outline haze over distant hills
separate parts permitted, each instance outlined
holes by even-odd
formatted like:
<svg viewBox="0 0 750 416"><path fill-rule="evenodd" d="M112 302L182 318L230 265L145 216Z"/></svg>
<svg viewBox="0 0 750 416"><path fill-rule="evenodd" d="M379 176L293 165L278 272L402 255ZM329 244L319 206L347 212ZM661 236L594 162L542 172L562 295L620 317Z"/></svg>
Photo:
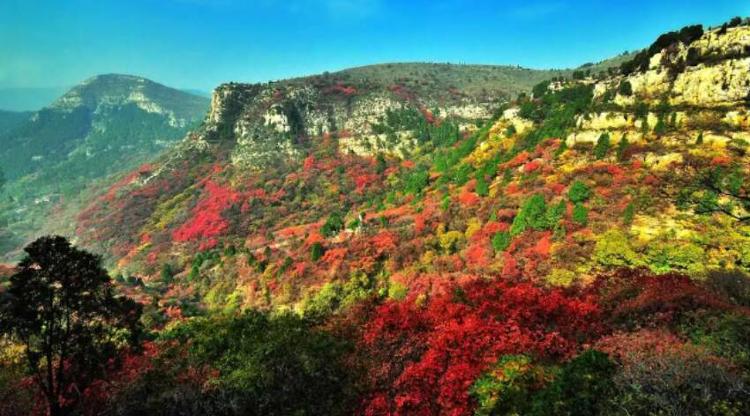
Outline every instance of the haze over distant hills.
<svg viewBox="0 0 750 416"><path fill-rule="evenodd" d="M140 77L125 75L110 74L93 77L73 88L44 108L34 113L0 113L0 166L9 182L6 191L13 199L0 201L0 218L6 222L13 237L5 236L6 250L9 239L22 242L28 234L36 231L46 219L50 209L63 199L69 203L85 187L109 175L131 169L164 149L202 120L208 105L208 99L173 89Z"/></svg>
<svg viewBox="0 0 750 416"><path fill-rule="evenodd" d="M68 87L39 87L23 88L19 87L17 88L0 88L0 110L21 112L26 111L36 111L50 104L51 102L60 97L70 88Z"/></svg>

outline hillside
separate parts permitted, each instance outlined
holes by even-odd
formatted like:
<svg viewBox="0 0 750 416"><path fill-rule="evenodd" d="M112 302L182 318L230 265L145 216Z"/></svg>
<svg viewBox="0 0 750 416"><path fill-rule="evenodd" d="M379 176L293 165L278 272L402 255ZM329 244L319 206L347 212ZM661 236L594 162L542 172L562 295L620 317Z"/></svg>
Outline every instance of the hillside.
<svg viewBox="0 0 750 416"><path fill-rule="evenodd" d="M81 215L79 229L84 242L116 259L120 273L137 275L167 291L157 282L161 266L168 263L181 282L161 302L200 277L202 307L221 307L227 296L247 307L295 306L333 276L343 279L358 268L346 262L368 256L356 250L370 250L369 238L388 236L394 244L407 241L415 252L378 273L403 279L404 290L419 276L425 261L455 261L471 270L470 256L482 255L482 270L516 274L538 282L572 283L589 281L612 262L648 266L656 272L677 271L702 275L715 268L729 267L748 270L747 235L742 223L723 215L697 215L686 209L699 192L684 201L679 188L713 165L742 167L748 138L746 120L748 28L740 26L718 35L718 29L652 56L649 69L630 74L538 84L536 99L524 98L497 112L500 100L487 99L481 89L459 89L479 73L493 68L465 68L441 65L393 65L395 75L386 78L384 68L368 67L314 77L260 85L226 84L215 90L207 122L163 159L122 179ZM553 209L559 224L527 227L516 225L504 244L491 244L498 230L505 230L529 202ZM626 246L632 258L613 260L598 251L609 237ZM743 204L718 198L716 210L731 210L734 217L744 218ZM320 245L322 252L338 253L333 264L310 260L309 250ZM404 74L427 78L430 71L441 74L424 90L404 78ZM585 189L586 198L569 200L565 197L573 183ZM677 246L695 257L671 259ZM523 242L544 241L539 254ZM717 253L711 244L718 239L726 242ZM373 80L364 76L374 70L379 74ZM434 87L452 85L455 90ZM670 175L685 169L681 177Z"/></svg>
<svg viewBox="0 0 750 416"><path fill-rule="evenodd" d="M8 111L0 110L0 135L13 129L30 117L31 113L27 112L22 112Z"/></svg>
<svg viewBox="0 0 750 416"><path fill-rule="evenodd" d="M43 109L28 115L14 127L0 133L0 165L8 182L4 193L12 198L4 198L0 205L0 221L9 225L5 231L14 233L0 241L0 252L6 252L39 231L59 201L72 202L84 187L110 175L132 169L180 138L192 127L202 120L209 100L181 92L139 77L123 75L101 75L83 82ZM67 222L58 218L54 222L61 223Z"/></svg>
<svg viewBox="0 0 750 416"><path fill-rule="evenodd" d="M77 216L75 244L103 255L121 291L143 304L142 323L151 334L143 350L123 353L127 366L82 396L92 402L89 412L107 409L111 414L551 415L750 415L750 50L750 20L737 19L716 29L691 26L665 34L641 52L569 71L535 71L522 68L433 64L389 64L261 84L225 84L215 88L206 120L165 153L125 174L93 197ZM63 106L87 101L78 93L58 103Z"/></svg>

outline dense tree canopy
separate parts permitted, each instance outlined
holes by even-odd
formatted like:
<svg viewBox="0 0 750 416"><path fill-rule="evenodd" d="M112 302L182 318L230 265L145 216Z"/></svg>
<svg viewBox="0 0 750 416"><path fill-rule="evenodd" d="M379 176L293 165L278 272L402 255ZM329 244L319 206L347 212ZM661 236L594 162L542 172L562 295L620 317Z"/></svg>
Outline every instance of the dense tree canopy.
<svg viewBox="0 0 750 416"><path fill-rule="evenodd" d="M140 333L140 307L128 298L115 296L111 280L107 273L101 266L99 257L73 247L64 237L41 237L25 248L26 256L18 265L18 271L12 276L0 310L0 332L22 345L28 369L47 402L50 416L65 415L75 406L86 386L103 373L111 358L117 357L118 348L136 344Z"/></svg>

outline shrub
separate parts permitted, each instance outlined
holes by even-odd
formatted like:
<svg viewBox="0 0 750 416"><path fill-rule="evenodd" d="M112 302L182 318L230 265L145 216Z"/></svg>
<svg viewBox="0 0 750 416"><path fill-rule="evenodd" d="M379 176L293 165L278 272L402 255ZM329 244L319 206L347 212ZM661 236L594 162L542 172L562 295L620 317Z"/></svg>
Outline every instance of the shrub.
<svg viewBox="0 0 750 416"><path fill-rule="evenodd" d="M621 269L612 277L600 283L602 287L599 294L600 304L608 310L607 315L613 324L628 328L637 327L651 327L661 324L673 325L684 321L686 317L698 311L709 310L721 312L736 309L730 302L709 291L686 276L677 274L655 275L643 269Z"/></svg>
<svg viewBox="0 0 750 416"><path fill-rule="evenodd" d="M545 281L552 286L567 287L571 286L576 280L577 276L575 272L568 270L555 268L545 279Z"/></svg>
<svg viewBox="0 0 750 416"><path fill-rule="evenodd" d="M582 204L579 203L574 206L572 214L572 220L580 225L586 225L588 222L588 209Z"/></svg>
<svg viewBox="0 0 750 416"><path fill-rule="evenodd" d="M693 243L687 242L677 242L671 240L655 241L650 243L647 248L646 253L646 258L647 266L655 273L664 274L672 271L679 272L685 272L693 275L705 272L706 257L703 248Z"/></svg>
<svg viewBox="0 0 750 416"><path fill-rule="evenodd" d="M642 264L640 257L632 248L627 235L618 229L613 229L601 235L596 243L593 254L594 261L600 265L614 267L634 267Z"/></svg>
<svg viewBox="0 0 750 416"><path fill-rule="evenodd" d="M497 253L505 251L511 242L512 238L509 232L498 232L493 236L492 241L492 246L495 252Z"/></svg>
<svg viewBox="0 0 750 416"><path fill-rule="evenodd" d="M323 255L325 251L321 243L317 242L311 245L310 250L310 257L313 262L317 262Z"/></svg>
<svg viewBox="0 0 750 416"><path fill-rule="evenodd" d="M596 350L587 350L566 364L551 384L534 397L532 415L557 415L582 416L589 415L593 416L607 414L609 409L609 401L615 390L613 378L616 372L616 364L610 360L607 354Z"/></svg>
<svg viewBox="0 0 750 416"><path fill-rule="evenodd" d="M568 196L570 200L574 203L581 203L587 201L590 197L592 193L590 189L586 184L579 180L576 180L571 186L568 192Z"/></svg>
<svg viewBox="0 0 750 416"><path fill-rule="evenodd" d="M633 93L631 82L627 80L622 80L619 85L618 92L621 95L628 97L632 95Z"/></svg>
<svg viewBox="0 0 750 416"><path fill-rule="evenodd" d="M713 292L729 300L735 304L744 307L750 307L750 277L746 274L737 270L722 270L709 272L706 283L708 288Z"/></svg>
<svg viewBox="0 0 750 416"><path fill-rule="evenodd" d="M205 241L202 248L212 248L218 243L215 238L227 232L229 228L229 222L222 216L223 212L233 205L239 202L239 194L227 187L219 185L212 181L207 181L204 186L204 194L202 198L193 210L193 217L175 230L172 234L174 240L180 242L200 240Z"/></svg>
<svg viewBox="0 0 750 416"><path fill-rule="evenodd" d="M476 399L478 404L474 416L483 416L525 414L529 413L533 393L541 387L546 381L547 375L542 367L536 366L528 356L522 355L505 355L476 381L472 386L470 392Z"/></svg>
<svg viewBox="0 0 750 416"><path fill-rule="evenodd" d="M696 313L694 318L690 320L683 326L683 330L692 342L709 350L718 356L726 359L740 366L746 370L750 370L750 317L741 313L728 313L718 314Z"/></svg>
<svg viewBox="0 0 750 416"><path fill-rule="evenodd" d="M450 254L455 253L458 249L459 245L463 244L465 242L465 238L463 233L454 230L443 233L439 235L439 243L441 247L445 253Z"/></svg>
<svg viewBox="0 0 750 416"><path fill-rule="evenodd" d="M703 349L684 342L670 334L660 331L641 331L631 334L619 334L597 343L597 347L614 354L622 363L623 368L614 378L617 393L614 397L615 405L629 414L720 415L733 415L746 414L750 409L748 398L748 386L740 374L728 367L727 363Z"/></svg>

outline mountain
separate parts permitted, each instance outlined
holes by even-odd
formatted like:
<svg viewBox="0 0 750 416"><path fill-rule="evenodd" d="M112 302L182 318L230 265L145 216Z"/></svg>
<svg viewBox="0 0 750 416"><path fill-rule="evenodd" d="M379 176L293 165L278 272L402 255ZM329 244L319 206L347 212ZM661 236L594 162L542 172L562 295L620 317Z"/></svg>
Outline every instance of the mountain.
<svg viewBox="0 0 750 416"><path fill-rule="evenodd" d="M30 112L24 112L8 111L0 110L0 136L4 133L14 129L29 118L30 118L31 114Z"/></svg>
<svg viewBox="0 0 750 416"><path fill-rule="evenodd" d="M37 88L0 88L0 109L8 111L23 112L32 111L36 111L46 106L50 103L64 94L70 88L62 87L41 87Z"/></svg>
<svg viewBox="0 0 750 416"><path fill-rule="evenodd" d="M88 412L106 414L555 415L750 414L750 33L750 20L736 19L720 28L688 27L664 34L642 51L572 70L543 72L518 68L432 64L387 64L261 84L224 84L215 89L205 121L160 155L91 191L76 219L75 244L103 254L121 293L138 300L145 310L141 321L151 332L142 352L129 350L122 356L125 368L112 370L81 397Z"/></svg>
<svg viewBox="0 0 750 416"><path fill-rule="evenodd" d="M208 106L208 100L173 89L140 77L110 74L94 77L73 88L48 106L28 116L14 127L0 134L0 164L8 181L5 192L13 199L3 201L0 207L2 218L21 241L41 227L41 223L48 220L49 211L58 202L73 198L87 186L107 176L131 169L157 154L181 137L191 128L201 121Z"/></svg>
<svg viewBox="0 0 750 416"><path fill-rule="evenodd" d="M81 240L116 262L118 273L138 276L161 291L159 268L166 263L177 276L176 286L200 284L197 307L212 309L233 301L239 305L268 308L303 304L325 284L344 283L356 270L367 270L378 287L406 291L423 276L426 258L448 273L501 271L536 281L567 285L591 279L604 268L621 263L701 275L720 267L748 271L746 224L729 217L745 218L747 206L728 195L718 198L711 214L698 215L687 209L704 193L680 194L710 165L742 166L748 141L746 101L750 88L748 27L716 29L654 49L645 68L625 75L616 66L627 67L644 55L628 55L608 65L606 73L574 71L540 73L517 68L426 64L396 64L370 67L264 84L224 84L215 90L206 122L156 162L124 177L81 213L78 229ZM519 219L524 209L535 210L550 209L554 224ZM554 80L536 83L534 99L513 96L550 75ZM723 241L720 250L698 236L708 235ZM575 185L586 197L567 197ZM410 254L391 253L397 246ZM169 291L162 302L180 293ZM619 256L610 250L628 248Z"/></svg>

